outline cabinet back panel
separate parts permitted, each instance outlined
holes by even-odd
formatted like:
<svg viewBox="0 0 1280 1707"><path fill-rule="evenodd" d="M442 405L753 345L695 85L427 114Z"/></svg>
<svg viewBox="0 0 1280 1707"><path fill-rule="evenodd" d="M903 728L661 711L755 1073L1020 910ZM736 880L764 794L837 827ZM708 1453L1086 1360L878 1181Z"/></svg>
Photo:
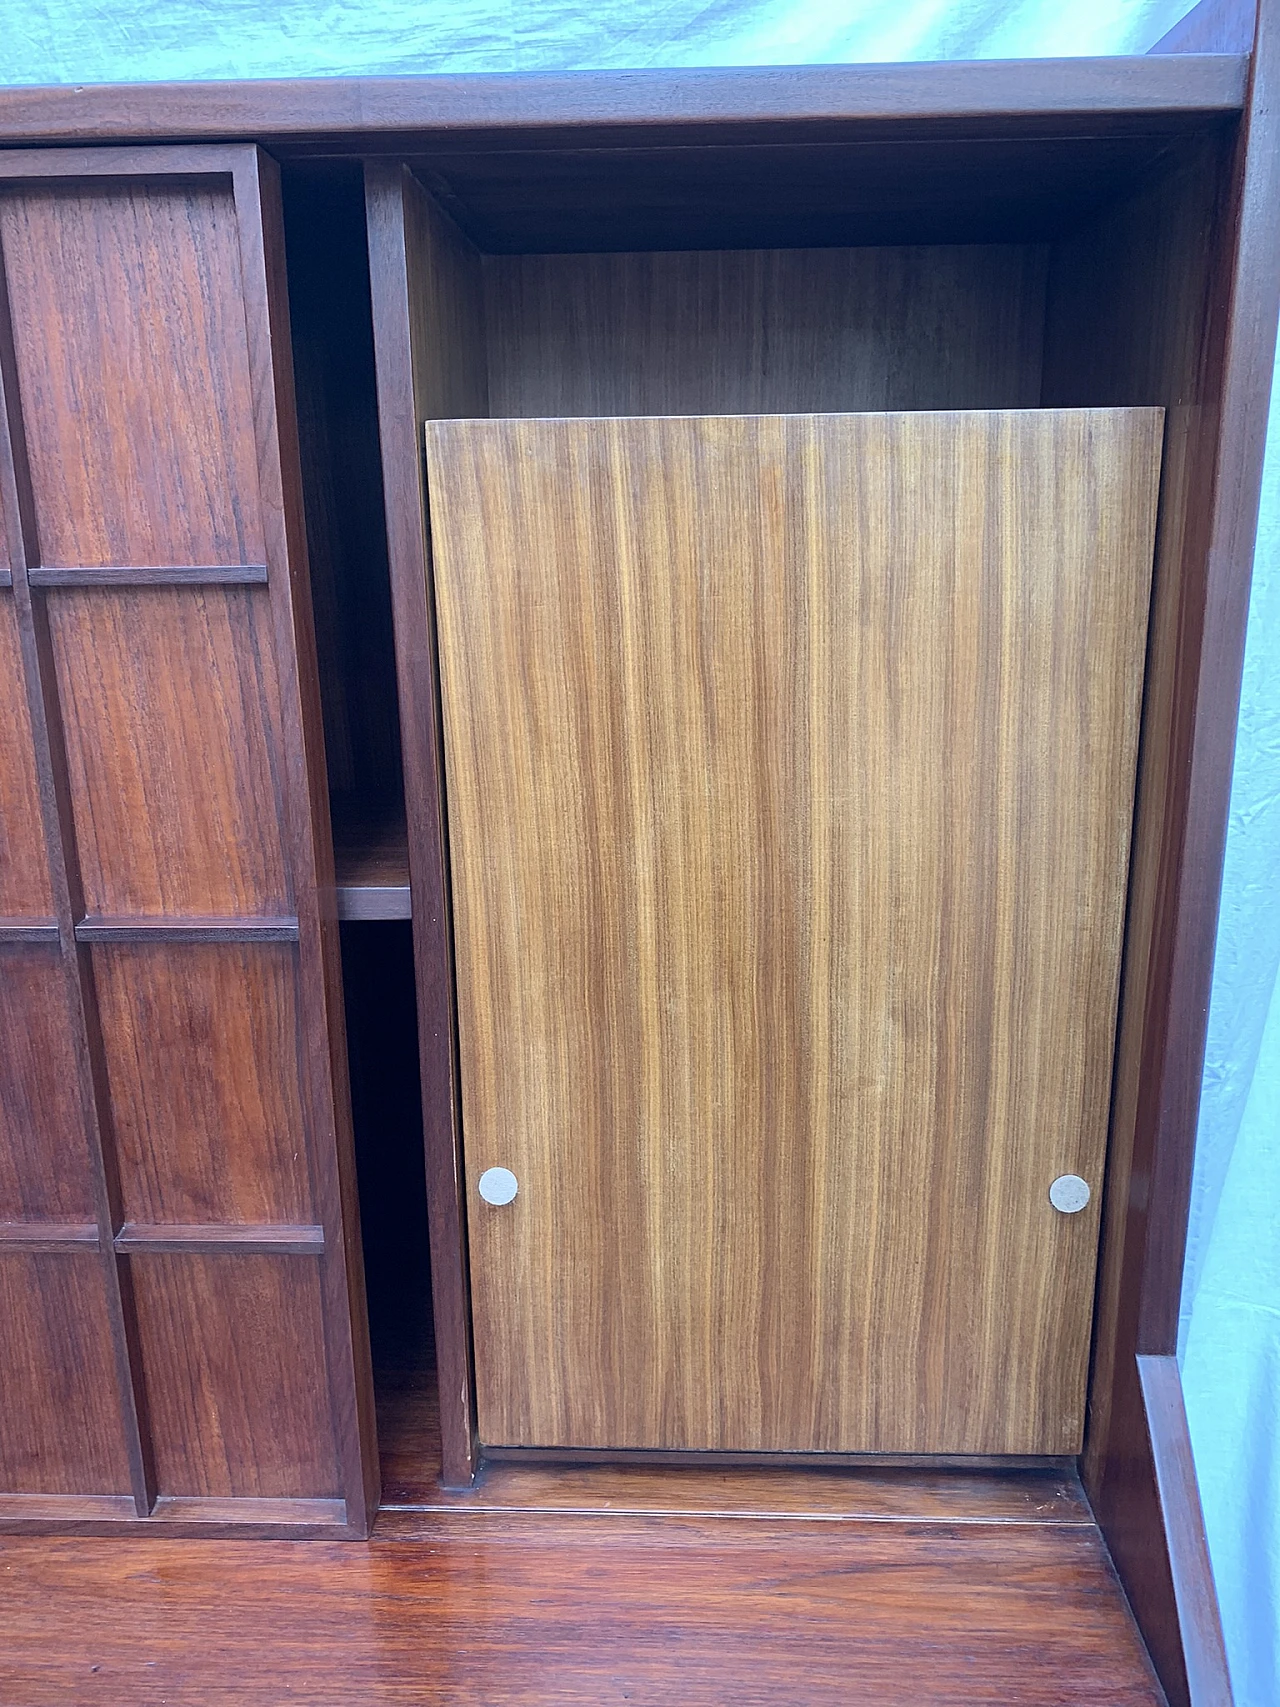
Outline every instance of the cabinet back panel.
<svg viewBox="0 0 1280 1707"><path fill-rule="evenodd" d="M142 1223L307 1224L315 1220L304 1147L298 1142L303 1123L299 1070L295 948L290 944L120 944L99 944L93 951L94 974L109 1084L123 1220Z"/></svg>
<svg viewBox="0 0 1280 1707"><path fill-rule="evenodd" d="M23 668L13 592L0 588L0 679L5 701L0 722L0 919L51 918L54 909L45 849L31 727L23 683Z"/></svg>
<svg viewBox="0 0 1280 1707"><path fill-rule="evenodd" d="M0 1407L0 1487L6 1493L129 1493L130 1475L116 1385L104 1272L97 1256L24 1252L0 1246L0 1367L5 1373Z"/></svg>
<svg viewBox="0 0 1280 1707"><path fill-rule="evenodd" d="M490 1444L927 1453L1075 1453L1081 1436L1160 445L1159 410L744 419L435 422L427 426L452 845L462 1085L480 1432ZM1077 1172L1096 1187L1087 1211L1066 1217L1049 1206L1050 1181ZM514 1169L521 1191L505 1209L478 1202L477 1177L494 1164Z"/></svg>
<svg viewBox="0 0 1280 1707"><path fill-rule="evenodd" d="M204 586L70 590L49 593L49 621L63 713L69 780L75 815L86 912L107 915L278 916L292 911L284 848L280 699L265 592L256 588Z"/></svg>
<svg viewBox="0 0 1280 1707"><path fill-rule="evenodd" d="M488 256L483 260L489 372L489 414L496 416L644 415L1023 407L1039 404L1046 252L1039 246L983 246Z"/></svg>
<svg viewBox="0 0 1280 1707"><path fill-rule="evenodd" d="M58 946L0 945L0 1223L96 1223L97 1212L81 1105L67 980Z"/></svg>
<svg viewBox="0 0 1280 1707"><path fill-rule="evenodd" d="M224 1253L171 1255L156 1251L130 1260L159 1494L200 1497L329 1497L341 1492L332 1425L328 1412L319 1265L314 1258Z"/></svg>
<svg viewBox="0 0 1280 1707"><path fill-rule="evenodd" d="M31 188L0 199L0 222L38 539L38 561L47 566L261 564L264 556L237 217L229 179L224 183L119 183Z"/></svg>

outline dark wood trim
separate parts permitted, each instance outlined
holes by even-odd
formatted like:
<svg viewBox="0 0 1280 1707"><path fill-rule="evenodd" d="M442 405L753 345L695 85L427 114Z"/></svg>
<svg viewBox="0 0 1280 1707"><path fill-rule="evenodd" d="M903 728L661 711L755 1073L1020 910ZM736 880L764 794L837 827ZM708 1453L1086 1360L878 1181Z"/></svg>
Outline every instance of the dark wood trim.
<svg viewBox="0 0 1280 1707"><path fill-rule="evenodd" d="M145 1224L126 1222L114 1239L115 1251L123 1253L153 1253L217 1254L228 1250L237 1254L290 1255L318 1256L324 1252L326 1244L324 1227L317 1226L269 1224L245 1225L212 1224L196 1225L164 1224Z"/></svg>
<svg viewBox="0 0 1280 1707"><path fill-rule="evenodd" d="M326 1239L320 1270L331 1410L349 1526L367 1536L380 1495L372 1371L352 1124L331 821L304 512L286 280L279 168L257 147L241 150L233 162L265 543L290 781L286 794L286 828L298 915L301 1082L308 1131L313 1197Z"/></svg>
<svg viewBox="0 0 1280 1707"><path fill-rule="evenodd" d="M524 132L534 139L641 130L666 136L696 129L727 131L852 121L996 120L1044 117L1224 113L1240 109L1244 96L1245 62L1239 53L937 63L459 75L0 89L0 139L11 144L123 139L168 141L241 137L346 140L357 151L377 138L447 138L484 132ZM69 176L85 170L73 154L63 168Z"/></svg>
<svg viewBox="0 0 1280 1707"><path fill-rule="evenodd" d="M1145 730L1132 868L1144 894L1142 910L1131 909L1122 1000L1088 1426L1082 1469L1084 1483L1172 1707L1197 1703L1192 1674L1198 1637L1185 1622L1173 1555L1177 1544L1161 1491L1138 1358L1174 1355L1247 614L1280 291L1280 139L1273 105L1280 82L1280 6L1261 0L1248 106L1236 143L1231 182L1218 218L1194 407L1186 410L1188 500L1176 566L1176 607L1167 623L1168 727Z"/></svg>
<svg viewBox="0 0 1280 1707"><path fill-rule="evenodd" d="M131 1536L164 1534L167 1539L311 1540L316 1539L348 1540L361 1538L356 1527L348 1521L345 1501L317 1499L213 1499L160 1496L149 1516L137 1518L127 1497L116 1496L0 1495L0 1534L56 1534L71 1531L80 1536Z"/></svg>
<svg viewBox="0 0 1280 1707"><path fill-rule="evenodd" d="M1256 0L1201 0L1147 51L1153 54L1192 54L1249 53L1253 47L1256 23Z"/></svg>
<svg viewBox="0 0 1280 1707"><path fill-rule="evenodd" d="M101 1249L101 1243L98 1225L94 1223L76 1223L0 1222L0 1251L18 1249L28 1253L67 1253Z"/></svg>
<svg viewBox="0 0 1280 1707"><path fill-rule="evenodd" d="M1013 1472L1073 1474L1076 1461L1070 1458L1033 1455L907 1455L864 1453L693 1451L647 1449L502 1447L480 1444L480 1464L505 1464L581 1466L596 1465L718 1469L736 1468L785 1469L901 1470L906 1471Z"/></svg>
<svg viewBox="0 0 1280 1707"><path fill-rule="evenodd" d="M411 333L404 197L420 189L399 163L370 162L366 168L366 195L379 419L399 689L416 975L436 1355L439 1379L443 1482L452 1488L469 1486L477 1470L465 1207L444 792L443 743L428 555L425 475Z"/></svg>
<svg viewBox="0 0 1280 1707"><path fill-rule="evenodd" d="M247 941L268 942L296 942L299 938L299 921L295 918L200 918L87 916L74 926L75 941L82 943L165 941L171 943L233 942Z"/></svg>
<svg viewBox="0 0 1280 1707"><path fill-rule="evenodd" d="M1171 1566L1190 1698L1195 1707L1232 1707L1233 1698L1178 1364L1175 1356L1143 1356L1137 1358L1148 1432Z"/></svg>
<svg viewBox="0 0 1280 1707"><path fill-rule="evenodd" d="M60 940L59 929L56 922L44 922L4 919L0 921L0 944L57 944Z"/></svg>
<svg viewBox="0 0 1280 1707"><path fill-rule="evenodd" d="M156 1478L132 1292L110 1242L121 1218L106 1068L89 954L76 942L74 922L84 910L55 669L43 597L31 593L26 568L39 559L39 541L28 461L5 267L0 252L0 510L4 514L21 642L24 682L32 731L46 852L57 919L57 939L69 1012L83 1133L87 1145L97 1220L97 1245L111 1338L121 1433L129 1469L135 1516L146 1519L156 1499Z"/></svg>
<svg viewBox="0 0 1280 1707"><path fill-rule="evenodd" d="M33 567L28 570L28 582L33 587L71 588L101 586L231 585L262 584L267 581L266 565L210 565L206 566L79 566Z"/></svg>

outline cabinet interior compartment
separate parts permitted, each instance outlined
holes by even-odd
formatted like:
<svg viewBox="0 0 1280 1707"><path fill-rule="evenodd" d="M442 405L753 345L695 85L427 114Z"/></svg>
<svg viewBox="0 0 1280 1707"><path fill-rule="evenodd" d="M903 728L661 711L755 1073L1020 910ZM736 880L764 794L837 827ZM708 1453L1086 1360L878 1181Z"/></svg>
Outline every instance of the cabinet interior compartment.
<svg viewBox="0 0 1280 1707"><path fill-rule="evenodd" d="M465 147L413 161L405 179L405 245L419 425L431 419L1034 409L1098 405L1163 405L1169 410L1151 644L1167 646L1187 496L1186 416L1199 400L1208 307L1208 252L1224 194L1230 127L1203 118L1128 138L924 143L917 137L820 149L622 150L467 152ZM291 300L341 911L348 920L408 918L406 842L362 189L355 165L299 161L285 173ZM395 1340L399 1306L370 1279L375 1343ZM1147 684L1148 707L1171 691L1161 670Z"/></svg>

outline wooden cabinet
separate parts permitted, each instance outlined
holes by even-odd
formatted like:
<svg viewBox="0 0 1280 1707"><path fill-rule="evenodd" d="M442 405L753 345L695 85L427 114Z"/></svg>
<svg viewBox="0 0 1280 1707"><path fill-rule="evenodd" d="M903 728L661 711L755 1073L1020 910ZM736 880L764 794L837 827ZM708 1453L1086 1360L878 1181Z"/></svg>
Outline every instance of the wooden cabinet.
<svg viewBox="0 0 1280 1707"><path fill-rule="evenodd" d="M10 156L0 170L6 439L0 476L7 569L0 630L12 699L5 750L5 1134L0 1275L7 1299L0 1516L121 1518L361 1532L376 1488L371 1463L357 1218L342 1206L354 1202L327 811L297 464L275 168L253 147Z"/></svg>
<svg viewBox="0 0 1280 1707"><path fill-rule="evenodd" d="M492 1445L971 1455L1075 1454L1081 1441L1161 439L1159 409L430 422L427 455L445 725L479 1432ZM1081 1175L1095 1194L1078 1215L1051 1206L1051 1181ZM495 1164L518 1176L514 1202L487 1206L476 1186Z"/></svg>
<svg viewBox="0 0 1280 1707"><path fill-rule="evenodd" d="M1172 1701L1219 1665L1173 1356L1205 1009L1280 271L1269 3L1256 52L1199 24L1178 52L1128 60L214 86L0 93L0 1348L0 1526L364 1535L380 1497L374 1393L396 1498L464 1500L485 1460L754 1455L905 1463L902 1486L977 1458L1076 1464ZM478 1178L494 1165L516 1172L514 1201L486 1204ZM1079 1213L1054 1208L1048 1186L1069 1173L1091 1188Z"/></svg>

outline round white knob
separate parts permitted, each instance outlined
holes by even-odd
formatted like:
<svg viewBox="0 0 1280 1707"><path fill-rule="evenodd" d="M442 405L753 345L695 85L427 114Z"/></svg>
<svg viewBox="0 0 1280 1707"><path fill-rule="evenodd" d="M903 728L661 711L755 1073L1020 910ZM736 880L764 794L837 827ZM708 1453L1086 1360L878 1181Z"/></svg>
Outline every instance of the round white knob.
<svg viewBox="0 0 1280 1707"><path fill-rule="evenodd" d="M1084 1209L1090 1201L1091 1189L1085 1179L1073 1174L1064 1174L1053 1181L1049 1189L1049 1199L1054 1208L1065 1214L1074 1214Z"/></svg>
<svg viewBox="0 0 1280 1707"><path fill-rule="evenodd" d="M518 1180L512 1171L504 1167L490 1167L481 1174L478 1184L479 1194L485 1202L497 1206L507 1205L516 1197L518 1190Z"/></svg>

